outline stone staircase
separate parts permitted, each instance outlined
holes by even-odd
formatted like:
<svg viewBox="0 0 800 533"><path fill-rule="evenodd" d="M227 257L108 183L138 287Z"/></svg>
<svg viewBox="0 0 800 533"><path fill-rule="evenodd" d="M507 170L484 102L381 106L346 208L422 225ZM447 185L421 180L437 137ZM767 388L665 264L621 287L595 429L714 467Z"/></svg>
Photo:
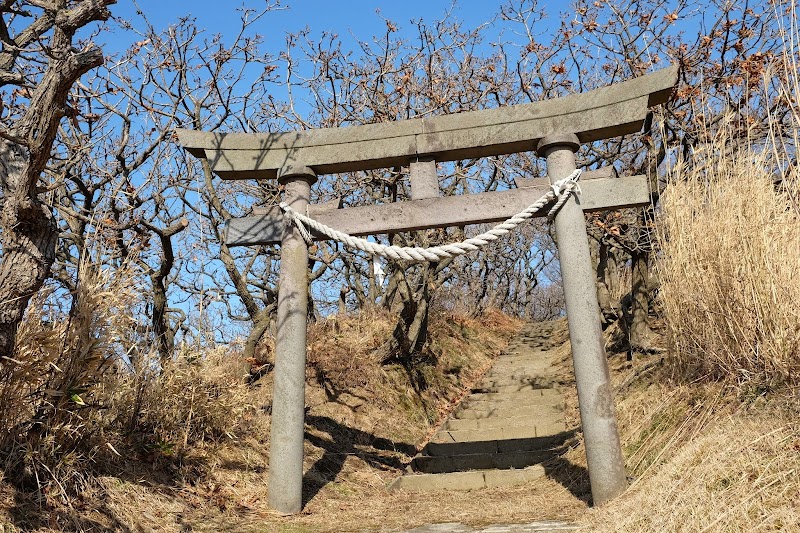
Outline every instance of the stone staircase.
<svg viewBox="0 0 800 533"><path fill-rule="evenodd" d="M545 474L541 463L562 453L564 443L568 436L563 418L564 397L553 385L553 366L556 356L553 350L569 340L565 321L528 323L498 359L479 385L458 407L409 466L409 472L397 479L389 486L389 490L467 490L524 484Z"/></svg>

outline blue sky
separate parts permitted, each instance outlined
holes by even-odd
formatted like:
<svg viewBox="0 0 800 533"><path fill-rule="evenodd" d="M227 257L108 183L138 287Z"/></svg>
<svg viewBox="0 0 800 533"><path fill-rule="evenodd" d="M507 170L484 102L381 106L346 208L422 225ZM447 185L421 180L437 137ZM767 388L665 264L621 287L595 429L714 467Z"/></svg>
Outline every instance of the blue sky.
<svg viewBox="0 0 800 533"><path fill-rule="evenodd" d="M156 29L163 29L181 17L189 15L196 18L198 28L207 30L209 35L219 33L225 38L239 29L240 12L243 7L259 9L270 3L280 2L280 7L263 17L252 29L265 37L265 50L283 50L286 35L309 27L313 37L325 32L337 33L346 47L356 48L351 36L363 41L370 41L372 37L382 35L386 28L384 19L390 20L397 25L401 36L413 36L414 22L420 19L429 24L442 19L449 11L463 24L462 29L473 29L492 20L508 0L251 0L218 1L208 0L118 0L118 4L111 6L112 15L135 20L137 8L144 12ZM557 26L562 15L571 12L570 3L556 0L541 0L535 3L548 14L541 31L546 33ZM131 44L130 34L119 38L106 34L104 50L112 52L126 48ZM498 37L492 30L483 33L489 40Z"/></svg>
<svg viewBox="0 0 800 533"><path fill-rule="evenodd" d="M386 28L381 17L388 18L400 26L401 30L410 28L410 21L422 18L426 21L433 21L442 17L452 6L452 0L352 0L341 2L334 0L281 0L282 10L273 12L262 20L263 32L267 39L276 38L282 43L284 33L300 30L308 26L313 32L332 31L344 36L351 32L361 39L367 39L374 35L378 35ZM263 6L266 2L253 0L225 2L206 0L139 0L135 2L156 27L164 27L181 16L191 15L197 18L199 27L206 29L213 33L219 32L224 34L237 28L239 17L237 9L246 6L256 8ZM497 10L500 2L489 2L478 0L461 0L454 8L454 13L470 27L474 27L490 19ZM132 0L120 0L119 4L112 6L112 12L116 15L127 17L135 14L136 9ZM380 16L375 12L380 9Z"/></svg>

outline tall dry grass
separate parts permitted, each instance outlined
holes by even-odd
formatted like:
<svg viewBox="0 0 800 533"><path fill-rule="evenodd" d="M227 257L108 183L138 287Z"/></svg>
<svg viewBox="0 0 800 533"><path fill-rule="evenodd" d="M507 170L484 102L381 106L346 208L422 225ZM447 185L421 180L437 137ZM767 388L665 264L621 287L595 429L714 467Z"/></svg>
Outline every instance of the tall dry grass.
<svg viewBox="0 0 800 533"><path fill-rule="evenodd" d="M658 266L661 283L660 297L672 350L666 359L678 381L656 378L655 382L627 392L617 403L628 469L634 480L626 495L588 515L595 531L800 531L800 453L800 427L797 423L797 394L763 394L775 390L791 391L800 384L800 179L797 168L800 120L797 27L789 27L786 34L785 56L776 59L765 73L759 101L774 112L765 123L748 119L761 114L759 109L735 109L718 121L706 116L705 143L695 148L689 159L673 161L661 205Z"/></svg>
<svg viewBox="0 0 800 533"><path fill-rule="evenodd" d="M80 265L76 289L69 298L47 289L38 295L29 308L19 330L13 358L4 358L0 365L0 461L4 480L25 494L32 494L43 503L59 501L68 504L91 486L100 474L124 470L130 461L177 457L196 443L230 437L248 421L247 415L255 410L251 392L244 383L246 363L219 350L183 350L170 361L162 361L147 333L136 316L144 301L134 273L130 268L98 269L87 260Z"/></svg>
<svg viewBox="0 0 800 533"><path fill-rule="evenodd" d="M6 478L19 487L39 493L43 498L56 497L68 501L68 495L80 491L88 478L99 447L92 438L103 431L94 391L113 364L116 339L131 328L130 313L126 312L137 298L135 291L126 281L124 271L116 272L95 268L88 260L81 265L70 309L66 312L53 303L59 298L48 289L40 293L31 305L19 330L13 358L5 358L0 367L0 456Z"/></svg>
<svg viewBox="0 0 800 533"><path fill-rule="evenodd" d="M172 359L164 362L156 351L148 352L145 359L132 371L108 374L97 392L106 409L103 419L109 442L113 439L127 451L149 460L165 457L180 456L208 442L232 439L253 429L254 415L261 406L258 396L245 382L248 366L244 359L223 347L203 350L179 350Z"/></svg>
<svg viewBox="0 0 800 533"><path fill-rule="evenodd" d="M662 282L661 295L678 371L688 376L730 380L756 392L800 383L800 208L798 204L800 185L796 164L796 146L800 146L797 71L785 64L766 78L770 86L763 90L773 100L782 101L791 111L788 123L771 123L769 137L741 134L741 120L731 119L709 136L709 142L696 150L691 161L677 161L670 170L670 184L664 195L659 270Z"/></svg>

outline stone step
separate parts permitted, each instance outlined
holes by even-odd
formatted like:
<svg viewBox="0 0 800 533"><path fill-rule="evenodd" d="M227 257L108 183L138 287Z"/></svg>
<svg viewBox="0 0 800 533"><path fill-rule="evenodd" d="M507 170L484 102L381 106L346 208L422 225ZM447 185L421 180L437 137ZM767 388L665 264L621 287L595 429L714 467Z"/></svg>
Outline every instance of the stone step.
<svg viewBox="0 0 800 533"><path fill-rule="evenodd" d="M550 437L568 437L565 424L561 420L550 421L534 426L455 431L438 431L425 447L425 454L430 455L461 455L477 453L500 453L508 451L525 451L552 447L544 441L539 439Z"/></svg>
<svg viewBox="0 0 800 533"><path fill-rule="evenodd" d="M548 351L562 344L554 338L564 338L563 324L534 324L525 328L521 334L509 344L505 352L495 362L480 384L426 446L421 454L413 459L410 468L427 474L406 475L392 483L392 489L425 490L465 490L525 483L542 475L540 463L563 452L565 442L575 432L568 432L563 421L564 398L553 386L553 353Z"/></svg>
<svg viewBox="0 0 800 533"><path fill-rule="evenodd" d="M497 406L488 405L484 406L479 405L474 408L466 409L459 411L456 417L450 419L456 421L493 420L493 419L502 420L518 417L540 417L543 419L549 419L554 417L561 419L564 408L563 404L533 405L515 406L511 405L507 406L503 405ZM478 429L491 427L491 425L484 424L473 429ZM457 430L455 425L452 429Z"/></svg>
<svg viewBox="0 0 800 533"><path fill-rule="evenodd" d="M475 528L456 522L440 523L424 525L410 530L400 531L393 533L562 533L566 531L574 531L587 528L584 525L552 520L541 520L522 524L517 523L513 524L493 524L486 527L481 527Z"/></svg>
<svg viewBox="0 0 800 533"><path fill-rule="evenodd" d="M411 467L415 472L436 473L458 472L470 470L477 470L523 468L549 460L565 452L564 448L550 448L497 453L480 453L459 455L433 456L420 455L414 458L411 463Z"/></svg>
<svg viewBox="0 0 800 533"><path fill-rule="evenodd" d="M549 368L552 364L552 359L546 352L538 353L535 354L506 356L502 356L495 360L492 368L513 368L521 366L527 366Z"/></svg>
<svg viewBox="0 0 800 533"><path fill-rule="evenodd" d="M549 367L536 368L526 367L514 367L516 368L499 369L495 368L491 370L486 374L484 379L521 378L537 378L550 377L552 374Z"/></svg>
<svg viewBox="0 0 800 533"><path fill-rule="evenodd" d="M451 419L477 419L494 417L507 418L518 416L533 416L541 414L560 413L564 410L565 404L562 398L541 398L537 399L528 398L516 403L512 401L472 401L454 414Z"/></svg>
<svg viewBox="0 0 800 533"><path fill-rule="evenodd" d="M523 342L518 342L509 345L504 351L499 354L498 359L502 359L518 355L534 354L543 355L551 350L542 345L535 345Z"/></svg>
<svg viewBox="0 0 800 533"><path fill-rule="evenodd" d="M481 384L493 381L505 380L508 381L544 381L542 380L553 381L553 376L547 371L535 371L523 368L521 369L512 369L500 371L493 370L487 373L481 382Z"/></svg>
<svg viewBox="0 0 800 533"><path fill-rule="evenodd" d="M549 436L500 440L464 442L439 443L429 442L423 450L423 456L439 456L448 457L461 455L507 453L518 452L529 452L553 449L563 445L567 440L573 436L573 432L563 431Z"/></svg>
<svg viewBox="0 0 800 533"><path fill-rule="evenodd" d="M497 357L496 361L499 362L540 361L545 360L551 356L551 350L528 346L518 346L511 348L509 348Z"/></svg>
<svg viewBox="0 0 800 533"><path fill-rule="evenodd" d="M493 441L516 439L528 439L538 437L550 436L556 434L566 431L566 427L564 422L560 421L554 422L547 421L545 424L538 424L534 426L512 427L491 428L472 430L456 430L452 431L442 430L438 431L432 438L430 443L451 443Z"/></svg>
<svg viewBox="0 0 800 533"><path fill-rule="evenodd" d="M530 357L515 356L514 358L504 358L502 357L496 360L492 367L492 371L496 371L497 369L510 370L521 368L529 368L536 371L549 370L552 366L552 360L544 354L540 356Z"/></svg>
<svg viewBox="0 0 800 533"><path fill-rule="evenodd" d="M465 398L466 401L517 401L536 400L540 399L551 400L554 398L562 398L561 394L557 389L549 388L536 388L529 387L516 390L488 390L482 391L478 388L478 392L474 392Z"/></svg>
<svg viewBox="0 0 800 533"><path fill-rule="evenodd" d="M491 372L486 374L480 385L496 381L508 381L504 384L512 384L515 382L550 382L554 378L547 374L539 372L532 372L525 370L517 370L519 371L498 372L500 373Z"/></svg>
<svg viewBox="0 0 800 533"><path fill-rule="evenodd" d="M533 384L526 384L500 385L484 387L480 386L472 390L473 393L498 393L503 394L503 393L516 395L521 394L541 394L541 390L555 390L550 387L553 383L545 382Z"/></svg>
<svg viewBox="0 0 800 533"><path fill-rule="evenodd" d="M550 348L561 345L556 339L536 337L524 337L514 341L514 346L521 346L530 349L546 350L548 346Z"/></svg>
<svg viewBox="0 0 800 533"><path fill-rule="evenodd" d="M528 364L511 365L500 367L495 366L485 375L488 377L504 377L517 376L538 377L547 376L552 374L551 366L549 364L527 363Z"/></svg>
<svg viewBox="0 0 800 533"><path fill-rule="evenodd" d="M542 412L563 411L565 403L562 397L528 397L515 402L514 400L473 400L465 404L463 408L455 412L453 418L459 419L486 418L493 416L505 417L533 415Z"/></svg>
<svg viewBox="0 0 800 533"><path fill-rule="evenodd" d="M499 366L493 366L491 370L485 375L490 376L508 376L512 374L523 374L534 377L542 376L552 374L551 366L550 364L534 362L527 362L529 363L510 364Z"/></svg>
<svg viewBox="0 0 800 533"><path fill-rule="evenodd" d="M528 349L520 349L500 356L495 361L495 365L510 366L524 364L544 364L549 363L550 353L545 351L532 351Z"/></svg>
<svg viewBox="0 0 800 533"><path fill-rule="evenodd" d="M521 416L518 410L510 411L505 411L506 416L500 416L495 413L494 416L489 416L480 418L458 419L450 419L444 425L443 429L447 431L455 431L476 430L509 427L527 427L540 425L546 422L555 422L562 419L562 411L555 409L541 409L532 414L528 413Z"/></svg>
<svg viewBox="0 0 800 533"><path fill-rule="evenodd" d="M525 484L545 476L545 469L539 464L522 469L510 470L496 470L460 472L433 474L408 474L395 479L387 488L391 491L401 490L422 491L449 490L475 490L487 488L515 486Z"/></svg>
<svg viewBox="0 0 800 533"><path fill-rule="evenodd" d="M521 402L516 404L512 401L499 402L495 401L479 402L481 401L472 402L471 403L455 413L452 419L482 419L494 417L501 418L509 418L517 416L535 416L539 415L543 416L555 413L561 413L564 409L565 405L563 400L550 398L548 399L542 399L538 402L532 401Z"/></svg>
<svg viewBox="0 0 800 533"><path fill-rule="evenodd" d="M550 352L533 352L525 350L521 350L513 354L502 355L495 360L495 365L508 366L508 367L520 365L542 365L549 366L552 359Z"/></svg>
<svg viewBox="0 0 800 533"><path fill-rule="evenodd" d="M526 389L530 388L535 389L550 388L552 384L552 378L544 377L540 375L532 376L529 375L521 377L515 376L511 376L505 375L489 376L482 381L477 388L480 390L487 390L499 387L506 387L517 386L522 389Z"/></svg>

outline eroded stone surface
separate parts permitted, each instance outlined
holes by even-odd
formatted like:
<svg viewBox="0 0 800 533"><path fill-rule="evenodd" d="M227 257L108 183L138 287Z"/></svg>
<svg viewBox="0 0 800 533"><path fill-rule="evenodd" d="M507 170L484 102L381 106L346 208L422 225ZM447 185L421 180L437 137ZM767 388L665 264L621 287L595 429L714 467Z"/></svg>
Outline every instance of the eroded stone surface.
<svg viewBox="0 0 800 533"><path fill-rule="evenodd" d="M563 444L570 434L563 421L563 396L553 385L555 349L567 341L566 324L562 321L527 324L498 359L484 379L433 437L420 455L414 458L410 466L416 474L405 475L392 483L389 490L476 490L484 488L518 485L532 482L546 474L540 464L563 453Z"/></svg>
<svg viewBox="0 0 800 533"><path fill-rule="evenodd" d="M538 521L524 524L493 525L483 528L474 528L458 523L444 523L427 525L402 532L395 533L535 533L551 533L581 529L580 525L556 521Z"/></svg>

